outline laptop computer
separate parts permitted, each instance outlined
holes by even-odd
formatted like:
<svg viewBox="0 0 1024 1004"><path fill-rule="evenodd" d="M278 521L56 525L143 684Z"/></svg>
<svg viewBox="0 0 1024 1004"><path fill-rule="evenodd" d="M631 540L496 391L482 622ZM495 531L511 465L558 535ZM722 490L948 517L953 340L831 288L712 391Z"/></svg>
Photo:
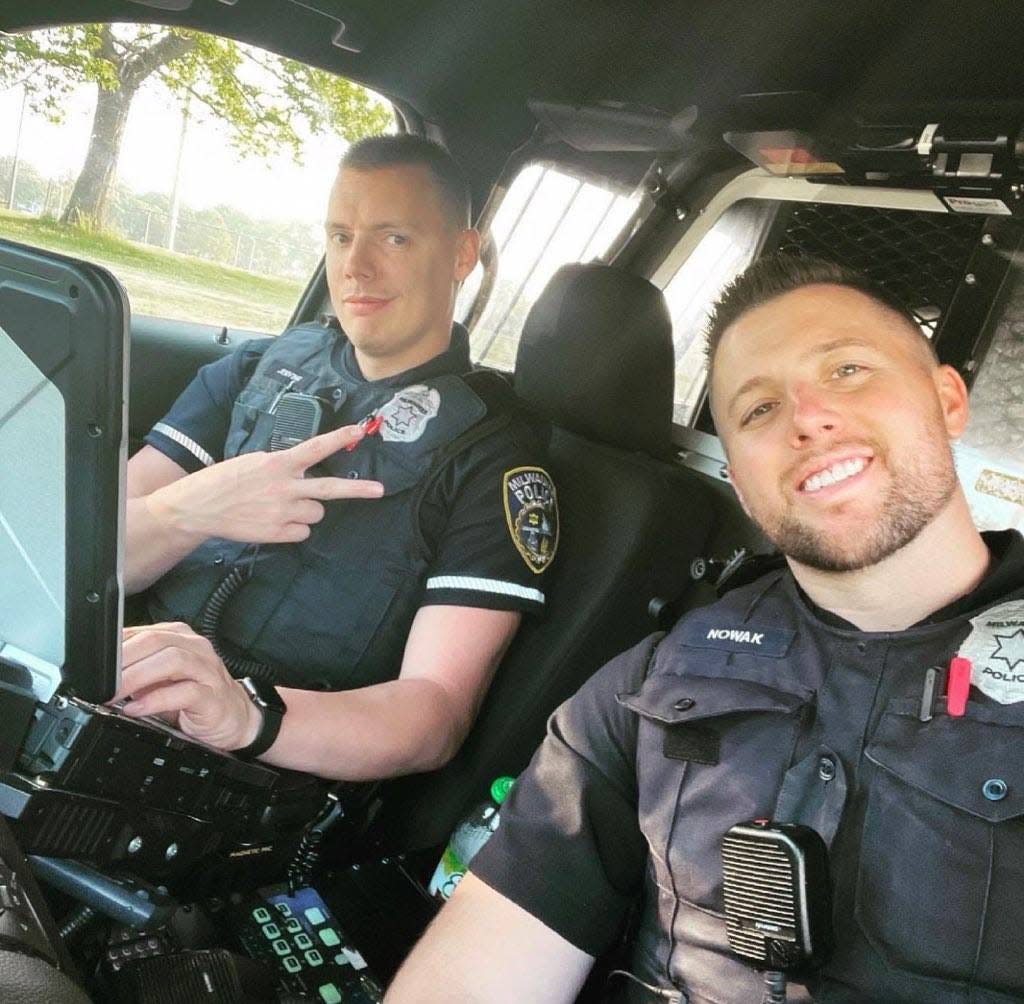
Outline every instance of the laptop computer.
<svg viewBox="0 0 1024 1004"><path fill-rule="evenodd" d="M146 876L163 878L186 872L198 860L216 853L250 856L282 832L298 829L322 805L323 791L311 779L242 760L194 741L160 721L132 720L103 705L118 689L123 615L122 560L124 534L129 306L123 289L109 272L96 265L0 240L0 570L0 813L14 820L15 833L26 852L111 864L127 863Z"/></svg>

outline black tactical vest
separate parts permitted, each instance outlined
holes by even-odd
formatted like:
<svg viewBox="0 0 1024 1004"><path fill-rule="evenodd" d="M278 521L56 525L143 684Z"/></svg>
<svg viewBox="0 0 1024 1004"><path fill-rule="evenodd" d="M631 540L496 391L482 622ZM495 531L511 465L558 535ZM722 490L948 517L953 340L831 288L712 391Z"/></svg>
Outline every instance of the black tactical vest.
<svg viewBox="0 0 1024 1004"><path fill-rule="evenodd" d="M503 420L494 414L494 395L486 403L468 384L477 374L443 373L407 384L401 378L372 382L358 381L333 364L340 334L315 324L293 328L269 344L234 405L224 458L268 448L275 423L274 404L289 390L317 397L323 404L321 431L361 421L372 413L384 416L379 433L365 438L352 452L339 451L308 474L379 480L384 484L384 498L373 500L339 500L326 503L327 514L304 543L255 546L217 538L208 540L153 586L150 612L154 619L183 621L195 626L209 596L235 565L251 566L252 575L226 606L217 635L232 650L273 667L282 684L309 689L347 689L397 677L408 629L421 600L422 580L432 557L418 531L418 509L426 480L483 426Z"/></svg>
<svg viewBox="0 0 1024 1004"><path fill-rule="evenodd" d="M637 768L640 824L649 846L644 906L631 969L648 984L683 991L677 999L699 1004L761 1000L762 977L731 956L725 930L720 849L722 836L733 823L764 817L813 826L831 848L837 951L820 976L790 990L789 1000L914 1002L1007 1002L1024 1000L1024 954L1019 950L1024 913L1024 703L999 704L973 695L962 718L947 716L944 696L936 701L933 718L921 720L922 691L928 667L947 665L972 628L965 616L896 633L865 633L821 623L797 597L791 578L776 572L685 618L657 648L641 690L617 699L638 716ZM1024 667L1024 634L1005 650Z"/></svg>

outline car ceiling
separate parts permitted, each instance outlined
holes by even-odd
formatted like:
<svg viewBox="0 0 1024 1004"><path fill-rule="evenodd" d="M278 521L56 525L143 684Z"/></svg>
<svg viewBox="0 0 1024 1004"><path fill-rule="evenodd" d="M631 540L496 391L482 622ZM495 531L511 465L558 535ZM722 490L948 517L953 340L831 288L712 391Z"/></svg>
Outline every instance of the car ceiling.
<svg viewBox="0 0 1024 1004"><path fill-rule="evenodd" d="M703 124L720 134L732 102L741 94L756 91L811 90L829 105L907 101L925 103L1022 98L1018 63L1024 40L1024 9L1014 0L902 0L831 2L827 0L674 0L503 0L164 0L36 0L30 3L1 0L0 29L10 31L61 23L114 20L172 23L228 36L314 64L367 84L437 126L470 175L476 194L486 193L510 153L530 137L536 123L526 102L538 99L577 105L606 101L638 103L672 113L696 104ZM362 50L350 52L332 42L344 23L340 40Z"/></svg>

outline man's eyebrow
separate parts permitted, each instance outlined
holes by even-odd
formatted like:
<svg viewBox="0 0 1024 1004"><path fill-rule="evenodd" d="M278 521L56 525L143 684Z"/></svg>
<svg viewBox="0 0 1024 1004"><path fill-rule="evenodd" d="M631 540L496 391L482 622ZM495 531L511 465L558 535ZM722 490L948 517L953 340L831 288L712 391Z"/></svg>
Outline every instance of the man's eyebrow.
<svg viewBox="0 0 1024 1004"><path fill-rule="evenodd" d="M803 359L826 355L835 350L852 347L874 349L878 347L875 343L855 336L847 336L816 345L803 354ZM757 375L748 379L734 392L727 409L728 413L733 413L736 405L740 398L751 390L770 380L766 377Z"/></svg>
<svg viewBox="0 0 1024 1004"><path fill-rule="evenodd" d="M373 225L370 229L374 231L379 231L396 229L405 230L415 230L418 228L414 224L407 222L395 220L385 220ZM351 225L341 221L329 220L325 222L325 229L332 230L352 230Z"/></svg>

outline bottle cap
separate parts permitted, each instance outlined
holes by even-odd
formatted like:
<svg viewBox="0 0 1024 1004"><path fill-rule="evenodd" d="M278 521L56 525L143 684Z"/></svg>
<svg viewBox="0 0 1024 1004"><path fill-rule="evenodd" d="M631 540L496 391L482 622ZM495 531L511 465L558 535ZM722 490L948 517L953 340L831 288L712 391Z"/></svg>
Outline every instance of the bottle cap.
<svg viewBox="0 0 1024 1004"><path fill-rule="evenodd" d="M505 800L515 781L515 777L505 776L501 776L493 781L489 791L492 799L497 805L501 805Z"/></svg>

